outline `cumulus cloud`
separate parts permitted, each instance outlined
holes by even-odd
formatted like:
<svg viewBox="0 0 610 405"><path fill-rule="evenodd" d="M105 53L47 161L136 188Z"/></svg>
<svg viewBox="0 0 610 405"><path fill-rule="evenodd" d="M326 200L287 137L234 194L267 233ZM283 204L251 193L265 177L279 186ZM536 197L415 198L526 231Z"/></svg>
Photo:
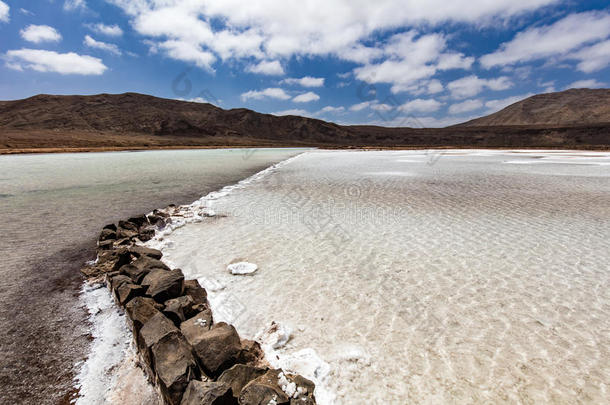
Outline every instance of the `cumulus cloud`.
<svg viewBox="0 0 610 405"><path fill-rule="evenodd" d="M107 36L118 37L123 35L123 30L117 25L108 25L101 23L94 24L85 24L89 29L99 34L105 35Z"/></svg>
<svg viewBox="0 0 610 405"><path fill-rule="evenodd" d="M66 53L59 53L52 51L33 49L21 49L19 50L9 50L5 57L7 65L10 68L19 70L30 69L41 72L54 72L62 74L97 75L102 75L107 68L100 59L86 55L80 55L72 52Z"/></svg>
<svg viewBox="0 0 610 405"><path fill-rule="evenodd" d="M308 111L301 109L289 109L281 111L271 113L274 115L281 116L293 115L298 116L303 116L308 117L312 115Z"/></svg>
<svg viewBox="0 0 610 405"><path fill-rule="evenodd" d="M56 29L50 26L46 25L28 25L25 29L20 30L20 34L23 39L27 41L35 43L48 42L57 42L61 40L61 36Z"/></svg>
<svg viewBox="0 0 610 405"><path fill-rule="evenodd" d="M307 76L300 78L288 78L281 81L281 83L291 85L299 85L303 87L320 87L324 86L325 78L320 78Z"/></svg>
<svg viewBox="0 0 610 405"><path fill-rule="evenodd" d="M367 101L359 103L353 105L349 107L349 110L355 112L361 111L367 108L371 105L371 102Z"/></svg>
<svg viewBox="0 0 610 405"><path fill-rule="evenodd" d="M385 60L355 68L354 72L357 79L370 83L389 83L393 85L391 89L393 93L408 91L416 93L421 91L421 87L430 84L429 79L439 71L453 69L469 69L474 61L474 58L465 56L464 54L448 51L447 38L441 34L431 34L421 35L412 30L407 32L393 35L383 47L383 53ZM432 90L438 90L438 84L434 81Z"/></svg>
<svg viewBox="0 0 610 405"><path fill-rule="evenodd" d="M257 64L249 65L246 70L249 72L258 74L269 75L284 75L285 73L283 68L280 62L276 60L272 61L262 61Z"/></svg>
<svg viewBox="0 0 610 405"><path fill-rule="evenodd" d="M210 0L205 2L184 0L158 1L109 0L128 14L135 30L140 34L158 41L172 40L191 43L190 49L211 52L223 60L234 58L238 59L252 57L258 60L286 60L294 56L331 56L367 65L391 51L370 45L376 33L387 31L406 26L436 26L448 22L475 23L479 25L487 25L532 11L559 1L555 0L460 0L449 2L442 0L429 0L425 2L406 2L399 0L388 0L377 2L342 0L327 1L321 0L266 0L246 2L239 0ZM430 60L436 69L462 68L470 65L472 60L456 52L447 51ZM412 67L402 58L402 67ZM370 72L361 72L366 78ZM393 79L391 73L387 79Z"/></svg>
<svg viewBox="0 0 610 405"><path fill-rule="evenodd" d="M86 35L84 40L84 44L89 47L102 50L108 52L112 53L116 55L121 55L121 51L119 49L117 45L96 40L90 36Z"/></svg>
<svg viewBox="0 0 610 405"><path fill-rule="evenodd" d="M2 1L0 1L0 22L8 22L9 20L10 7L5 3Z"/></svg>
<svg viewBox="0 0 610 405"><path fill-rule="evenodd" d="M314 101L316 101L320 99L319 95L313 92L308 92L301 94L294 97L292 101L295 102L300 103L304 103Z"/></svg>
<svg viewBox="0 0 610 405"><path fill-rule="evenodd" d="M591 88L589 89L596 88L602 88L606 87L606 83L601 82L596 80L597 79L585 79L587 80L582 80L576 81L572 83L565 87L565 89L570 89Z"/></svg>
<svg viewBox="0 0 610 405"><path fill-rule="evenodd" d="M452 97L457 98L466 98L475 96L486 88L497 91L511 88L513 84L508 77L504 76L493 79L482 79L475 75L471 75L448 83L447 87L451 93Z"/></svg>
<svg viewBox="0 0 610 405"><path fill-rule="evenodd" d="M84 9L86 8L86 4L85 0L66 0L63 6L64 10L68 11L72 11L80 9Z"/></svg>
<svg viewBox="0 0 610 405"><path fill-rule="evenodd" d="M241 94L242 101L246 101L250 99L261 100L259 99L270 98L283 100L287 100L292 97L283 90L284 89L278 88L268 88L260 91L252 90Z"/></svg>
<svg viewBox="0 0 610 405"><path fill-rule="evenodd" d="M433 99L415 99L405 103L398 108L402 111L407 113L418 112L433 112L439 110L443 103Z"/></svg>
<svg viewBox="0 0 610 405"><path fill-rule="evenodd" d="M569 52L573 51L584 45L608 38L610 34L610 12L592 11L572 14L552 24L539 27L530 28L517 34L514 39L501 45L497 51L483 56L480 60L483 67L489 68L530 61L553 56L564 56Z"/></svg>
<svg viewBox="0 0 610 405"><path fill-rule="evenodd" d="M342 106L325 106L318 112L321 114L327 113L334 114L340 114L345 112L345 108Z"/></svg>
<svg viewBox="0 0 610 405"><path fill-rule="evenodd" d="M610 65L610 40L606 41L600 42L592 46L584 48L567 56L566 59L576 59L581 61L576 67L582 72L589 73L603 69Z"/></svg>
<svg viewBox="0 0 610 405"><path fill-rule="evenodd" d="M474 99L470 100L466 100L462 102L453 104L449 108L449 113L453 115L461 114L479 109L483 107L483 102L478 99Z"/></svg>

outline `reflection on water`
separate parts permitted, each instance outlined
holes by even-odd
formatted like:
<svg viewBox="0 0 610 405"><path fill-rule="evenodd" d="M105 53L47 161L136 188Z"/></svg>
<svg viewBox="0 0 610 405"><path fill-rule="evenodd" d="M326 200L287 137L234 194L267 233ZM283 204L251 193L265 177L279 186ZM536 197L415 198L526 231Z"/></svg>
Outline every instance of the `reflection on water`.
<svg viewBox="0 0 610 405"><path fill-rule="evenodd" d="M213 202L213 211L226 215L183 226L162 241L167 259L190 276L212 284L211 302L232 307L231 316L241 334L252 337L273 320L293 330L293 339L277 353L282 356L310 347L331 367L327 376L317 375L326 389L335 394L324 397L339 404L406 403L604 403L607 399L610 380L610 188L610 155L601 153L446 151L430 165L424 152L393 151L389 152L311 152L299 157L260 180ZM259 270L252 276L234 276L226 271L227 264L238 259L258 264ZM295 365L296 371L316 373L315 367L304 370L304 363Z"/></svg>

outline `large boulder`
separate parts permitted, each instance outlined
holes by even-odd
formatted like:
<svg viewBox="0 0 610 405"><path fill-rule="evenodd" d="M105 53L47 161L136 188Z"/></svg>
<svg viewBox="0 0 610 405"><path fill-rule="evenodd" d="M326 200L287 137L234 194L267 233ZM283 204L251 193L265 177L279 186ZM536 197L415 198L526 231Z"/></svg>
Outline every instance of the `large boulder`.
<svg viewBox="0 0 610 405"><path fill-rule="evenodd" d="M281 370L269 370L264 374L248 383L243 387L239 396L239 403L243 405L258 404L267 404L272 401L277 404L302 404L311 405L316 404L314 394L315 385L310 381L300 376L295 376L286 374Z"/></svg>
<svg viewBox="0 0 610 405"><path fill-rule="evenodd" d="M189 296L194 299L195 304L204 305L207 309L208 305L206 289L202 288L197 280L186 280L184 283L184 294ZM200 308L201 310L205 308Z"/></svg>
<svg viewBox="0 0 610 405"><path fill-rule="evenodd" d="M147 256L157 260L160 260L162 256L162 252L156 249L154 249L139 245L133 245L128 249L130 253L136 257Z"/></svg>
<svg viewBox="0 0 610 405"><path fill-rule="evenodd" d="M179 331L174 324L160 312L158 312L148 319L143 325L137 338L137 344L141 355L144 361L145 370L150 377L154 377L154 366L151 355L151 350L152 346L165 336Z"/></svg>
<svg viewBox="0 0 610 405"><path fill-rule="evenodd" d="M281 405L285 405L290 404L290 398L282 389L278 383L279 375L282 370L268 370L266 373L251 381L242 388L239 397L239 405L266 405L270 403Z"/></svg>
<svg viewBox="0 0 610 405"><path fill-rule="evenodd" d="M144 324L155 315L159 313L160 309L163 309L163 306L157 303L152 298L146 297L136 297L128 302L125 308L134 336L135 341L137 342L140 331Z"/></svg>
<svg viewBox="0 0 610 405"><path fill-rule="evenodd" d="M117 239L122 239L126 238L129 239L137 236L139 232L139 227L135 224L129 221L119 221L119 225L118 225L116 233L117 235Z"/></svg>
<svg viewBox="0 0 610 405"><path fill-rule="evenodd" d="M264 353L259 343L253 340L242 339L241 344L241 348L240 352L238 356L238 362L244 364L249 364L254 366L261 365L265 363L264 358Z"/></svg>
<svg viewBox="0 0 610 405"><path fill-rule="evenodd" d="M98 258L95 267L99 272L103 273L107 273L118 270L124 265L130 263L131 259L131 255L125 247L109 250L102 250L98 251Z"/></svg>
<svg viewBox="0 0 610 405"><path fill-rule="evenodd" d="M139 241L145 242L151 240L155 235L155 231L152 227L148 227L146 228L140 229L138 236Z"/></svg>
<svg viewBox="0 0 610 405"><path fill-rule="evenodd" d="M183 394L190 381L200 377L200 373L195 359L192 353L190 346L179 332L175 331L164 336L157 341L152 347L152 355L158 383L163 397L166 402L171 405L175 405L180 404Z"/></svg>
<svg viewBox="0 0 610 405"><path fill-rule="evenodd" d="M221 374L217 381L220 383L224 383L230 386L234 397L238 398L243 388L251 381L265 374L268 369L242 364L237 364L232 367Z"/></svg>
<svg viewBox="0 0 610 405"><path fill-rule="evenodd" d="M98 241L116 240L117 236L116 231L114 230L104 228L101 232L99 236Z"/></svg>
<svg viewBox="0 0 610 405"><path fill-rule="evenodd" d="M158 302L162 303L172 298L175 298L183 294L184 275L180 269L169 271L161 269L153 269L142 280L141 284L148 287L147 295L153 298Z"/></svg>
<svg viewBox="0 0 610 405"><path fill-rule="evenodd" d="M136 225L139 228L143 226L148 224L148 220L146 216L147 215L140 215L138 216L129 218L128 221L129 222Z"/></svg>
<svg viewBox="0 0 610 405"><path fill-rule="evenodd" d="M181 328L188 341L192 346L198 358L207 374L213 377L217 377L225 370L236 364L241 348L241 344L239 336L234 327L223 322L215 324L209 330L205 327L195 328Z"/></svg>
<svg viewBox="0 0 610 405"><path fill-rule="evenodd" d="M168 271L171 269L162 262L154 258L145 255L141 256L132 262L121 267L120 272L127 275L136 283L141 283L145 276L151 271L155 269L160 269ZM133 248L129 248L130 251Z"/></svg>
<svg viewBox="0 0 610 405"><path fill-rule="evenodd" d="M202 381L192 380L184 393L182 400L181 405L239 405L232 392L231 388L229 385L217 382Z"/></svg>
<svg viewBox="0 0 610 405"><path fill-rule="evenodd" d="M130 300L138 296L143 296L147 288L140 285L131 283L122 283L116 290L116 296L121 306L125 306Z"/></svg>
<svg viewBox="0 0 610 405"><path fill-rule="evenodd" d="M164 314L170 319L178 326L187 319L197 314L196 306L193 299L189 295L184 295L179 297L168 300L164 303Z"/></svg>
<svg viewBox="0 0 610 405"><path fill-rule="evenodd" d="M185 336L189 342L197 342L202 333L211 329L213 323L213 319L211 310L207 309L193 316L180 324L180 328L182 332Z"/></svg>
<svg viewBox="0 0 610 405"><path fill-rule="evenodd" d="M132 283L132 279L129 277L125 275L117 274L118 275L111 276L107 278L107 285L116 296L117 292L117 291L119 287L123 284L130 283Z"/></svg>

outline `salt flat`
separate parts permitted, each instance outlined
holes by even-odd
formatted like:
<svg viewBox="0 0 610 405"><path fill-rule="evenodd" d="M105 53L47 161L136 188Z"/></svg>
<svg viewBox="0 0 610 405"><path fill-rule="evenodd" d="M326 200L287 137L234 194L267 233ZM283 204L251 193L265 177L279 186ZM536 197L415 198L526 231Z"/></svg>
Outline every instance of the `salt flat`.
<svg viewBox="0 0 610 405"><path fill-rule="evenodd" d="M268 353L272 362L316 380L319 403L356 404L397 403L601 403L607 401L610 376L610 154L595 152L449 150L443 151L307 152L236 189L204 199L193 205L194 220L150 243L163 249L166 261L182 269L189 278L198 278L208 289L216 319L233 322L242 336L268 338L260 332L274 321L281 326L282 335L292 334L288 343ZM239 261L255 263L259 269L251 275L231 275L226 265ZM215 217L198 217L195 212L203 206L213 210Z"/></svg>

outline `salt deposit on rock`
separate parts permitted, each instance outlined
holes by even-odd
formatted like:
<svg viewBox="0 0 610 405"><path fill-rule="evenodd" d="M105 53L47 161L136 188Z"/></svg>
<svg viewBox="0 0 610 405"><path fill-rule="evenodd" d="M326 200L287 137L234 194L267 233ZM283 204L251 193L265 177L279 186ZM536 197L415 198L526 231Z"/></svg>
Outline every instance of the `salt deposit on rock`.
<svg viewBox="0 0 610 405"><path fill-rule="evenodd" d="M244 275L254 273L259 268L256 264L245 262L240 262L236 263L233 263L227 266L227 270L234 275Z"/></svg>
<svg viewBox="0 0 610 405"><path fill-rule="evenodd" d="M279 349L285 346L291 337L292 331L289 327L272 322L270 326L257 336L257 340L261 342L264 346L268 346L274 349Z"/></svg>

